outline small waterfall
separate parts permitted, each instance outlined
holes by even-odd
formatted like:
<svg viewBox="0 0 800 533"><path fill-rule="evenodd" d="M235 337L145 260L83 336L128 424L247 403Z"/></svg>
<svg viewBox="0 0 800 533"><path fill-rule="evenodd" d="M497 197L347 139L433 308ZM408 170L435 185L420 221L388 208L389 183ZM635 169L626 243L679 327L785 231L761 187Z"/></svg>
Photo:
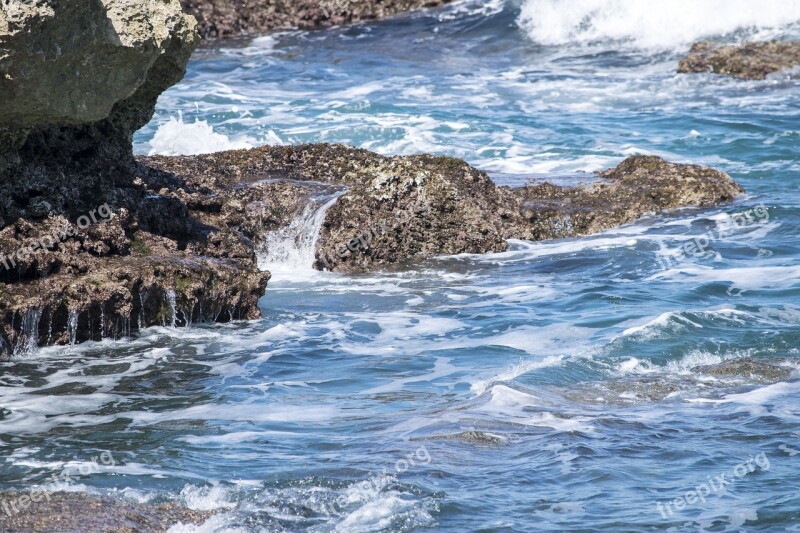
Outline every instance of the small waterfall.
<svg viewBox="0 0 800 533"><path fill-rule="evenodd" d="M315 253L321 227L325 220L327 212L344 192L339 191L335 195L312 201L306 206L301 214L293 220L289 226L266 235L262 247L262 252L259 256L259 269L264 270L269 270L276 279L288 280L295 279L298 275L315 273L312 267L315 260Z"/></svg>
<svg viewBox="0 0 800 533"><path fill-rule="evenodd" d="M170 327L175 328L177 325L177 315L176 294L173 289L166 290L166 300L169 305L171 310Z"/></svg>
<svg viewBox="0 0 800 533"><path fill-rule="evenodd" d="M138 319L138 330L141 330L145 328L145 297L142 292L139 292L140 307L140 311Z"/></svg>
<svg viewBox="0 0 800 533"><path fill-rule="evenodd" d="M14 355L28 354L34 352L38 347L39 326L42 313L42 308L29 309L22 317L20 328L20 334L13 351Z"/></svg>
<svg viewBox="0 0 800 533"><path fill-rule="evenodd" d="M77 338L78 318L78 312L74 308L69 310L68 318L69 344L71 346L75 346Z"/></svg>

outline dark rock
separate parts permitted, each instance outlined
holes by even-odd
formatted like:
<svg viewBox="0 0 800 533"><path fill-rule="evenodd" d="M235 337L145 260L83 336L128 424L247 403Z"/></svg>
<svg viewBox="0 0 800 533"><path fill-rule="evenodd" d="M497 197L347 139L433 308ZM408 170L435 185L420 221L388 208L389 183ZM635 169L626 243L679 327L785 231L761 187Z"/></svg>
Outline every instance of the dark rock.
<svg viewBox="0 0 800 533"><path fill-rule="evenodd" d="M707 42L695 43L686 57L681 60L678 67L678 73L711 73L751 80L764 80L769 74L800 66L800 42L765 41L767 42L752 42L739 45L724 45Z"/></svg>
<svg viewBox="0 0 800 533"><path fill-rule="evenodd" d="M151 119L159 94L183 77L189 57L198 42L194 20L182 13L178 0L150 2L102 2L98 0L46 0L30 3L0 3L0 149L0 356L28 352L37 346L122 336L154 324L182 325L199 321L223 321L260 316L257 301L264 292L270 274L257 270L255 251L244 222L215 225L221 218L210 216L203 208L216 202L213 191L196 191L176 177L138 166L132 155L132 134Z"/></svg>
<svg viewBox="0 0 800 533"><path fill-rule="evenodd" d="M542 183L514 189L496 186L489 177L458 159L431 156L385 157L363 150L333 144L286 147L266 147L198 156L141 158L130 185L121 192L111 189L119 203L97 211L113 215L81 229L79 217L52 214L45 219L21 218L0 230L0 344L8 351L24 352L37 345L57 344L131 334L142 327L259 317L258 302L271 275L257 269L256 253L268 232L287 227L316 195L344 192L327 213L316 249L316 268L345 272L359 272L427 259L438 255L506 250L508 238L545 239L585 235L634 220L645 213L685 206L710 206L733 199L742 189L725 174L706 167L670 164L656 157L634 157L599 175L599 181L587 186L563 187ZM36 253L17 253L38 242Z"/></svg>
<svg viewBox="0 0 800 533"><path fill-rule="evenodd" d="M630 157L614 169L599 174L600 181L587 186L565 187L544 183L518 188L499 187L484 173L455 158L429 156L385 157L360 149L325 144L288 147L266 147L198 156L142 158L143 163L173 174L201 188L231 187L238 183L248 185L237 190L239 208L264 198L272 227L288 224L303 206L310 190L337 185L347 190L327 213L318 242L315 268L346 272L358 272L451 254L505 251L508 238L538 240L587 235L636 220L644 214L688 206L707 207L730 201L743 190L726 174L704 166L671 164L658 157ZM268 199L279 193L279 201Z"/></svg>
<svg viewBox="0 0 800 533"><path fill-rule="evenodd" d="M82 533L86 532L109 533L160 533L179 523L186 525L199 525L212 516L215 512L190 510L174 503L142 504L102 497L76 492L38 492L24 493L7 491L0 493L0 531L11 533Z"/></svg>
<svg viewBox="0 0 800 533"><path fill-rule="evenodd" d="M197 19L199 32L205 38L223 38L249 33L259 33L274 30L307 29L316 29L368 20L382 19L399 13L426 7L433 7L448 3L453 0L180 0L184 10Z"/></svg>
<svg viewBox="0 0 800 533"><path fill-rule="evenodd" d="M517 219L507 226L505 237L535 240L584 236L634 221L644 215L687 206L708 207L728 202L743 192L742 188L725 173L703 166L670 163L657 156L634 156L626 159L615 168L598 173L601 180L586 186L571 187L557 186L547 183L530 185L517 189L506 190L509 196L507 203L515 202L519 213Z"/></svg>

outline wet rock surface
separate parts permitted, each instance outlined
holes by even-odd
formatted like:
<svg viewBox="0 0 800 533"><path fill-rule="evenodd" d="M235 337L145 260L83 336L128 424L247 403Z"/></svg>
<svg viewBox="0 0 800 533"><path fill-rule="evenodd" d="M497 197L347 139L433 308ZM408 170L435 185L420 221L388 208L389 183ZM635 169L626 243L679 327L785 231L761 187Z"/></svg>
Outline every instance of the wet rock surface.
<svg viewBox="0 0 800 533"><path fill-rule="evenodd" d="M316 248L315 268L350 273L399 266L441 255L505 251L508 238L539 240L585 235L635 220L644 214L684 206L710 206L733 199L742 189L726 174L704 167L671 164L655 157L631 157L587 186L566 187L543 183L517 188L497 187L486 174L455 158L427 156L387 157L342 145L308 145L289 147L267 147L197 156L139 158L131 185L103 210L111 215L82 229L83 218L51 213L42 219L20 218L0 231L0 316L3 320L0 348L4 353L23 353L38 346L124 336L148 326L258 318L258 298L264 294L270 273L258 271L257 251L269 255L264 236L290 225L315 196L341 194L325 215ZM37 251L20 256L18 252L40 243Z"/></svg>
<svg viewBox="0 0 800 533"><path fill-rule="evenodd" d="M762 361L750 358L740 358L726 361L713 365L703 365L692 368L692 372L704 375L744 380L757 383L773 383L789 379L794 373L794 368L771 362Z"/></svg>
<svg viewBox="0 0 800 533"><path fill-rule="evenodd" d="M746 43L741 45L724 45L707 42L695 43L686 57L681 60L678 67L678 73L712 73L750 80L762 80L773 73L800 66L800 42L763 41Z"/></svg>
<svg viewBox="0 0 800 533"><path fill-rule="evenodd" d="M161 533L178 524L199 525L209 518L214 512L194 511L172 503L154 504L140 504L75 492L52 492L24 493L8 491L0 493L0 531L8 533L82 533L86 532L119 533Z"/></svg>
<svg viewBox="0 0 800 533"><path fill-rule="evenodd" d="M181 0L182 8L197 19L199 32L205 38L223 38L249 33L256 33L274 30L305 29L316 29L368 20L382 19L400 13L426 7L433 7L445 4L452 0L191 0Z"/></svg>
<svg viewBox="0 0 800 533"><path fill-rule="evenodd" d="M413 441L456 441L466 444L482 446L489 446L505 444L509 441L507 438L482 431L472 430L452 434L438 435L421 438L414 438Z"/></svg>
<svg viewBox="0 0 800 533"><path fill-rule="evenodd" d="M633 221L647 213L688 206L707 207L730 201L743 191L728 175L705 166L671 164L657 157L632 156L615 168L599 174L600 180L587 186L570 187L541 183L519 188L499 187L484 173L455 158L427 156L384 157L361 149L322 144L290 147L266 147L199 156L142 158L142 162L202 188L236 187L240 212L265 210L270 228L292 220L311 195L322 188L341 187L345 191L327 212L317 245L315 269L345 272L361 272L427 259L439 255L496 252L507 249L507 238L538 240L587 235Z"/></svg>
<svg viewBox="0 0 800 533"><path fill-rule="evenodd" d="M192 191L180 190L180 180L138 165L132 155L132 134L151 119L159 94L183 77L189 57L198 43L194 19L182 13L178 0L133 3L120 0L63 1L43 0L35 3L0 3L0 159L0 357L30 351L39 346L121 337L151 325L182 325L199 321L223 321L261 316L256 302L264 292L270 274L258 271L254 246L248 235L252 224L214 226L214 199L193 202Z"/></svg>

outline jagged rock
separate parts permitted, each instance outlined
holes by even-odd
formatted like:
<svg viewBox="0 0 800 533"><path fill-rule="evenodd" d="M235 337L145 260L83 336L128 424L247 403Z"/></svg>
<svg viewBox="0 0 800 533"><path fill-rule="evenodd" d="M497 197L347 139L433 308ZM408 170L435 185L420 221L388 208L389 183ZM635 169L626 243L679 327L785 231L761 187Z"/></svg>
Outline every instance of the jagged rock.
<svg viewBox="0 0 800 533"><path fill-rule="evenodd" d="M511 224L504 235L509 238L536 240L584 236L634 221L645 214L688 206L707 207L729 202L743 192L742 188L724 172L702 166L670 163L657 156L631 156L614 168L598 173L600 180L587 186L569 187L542 183L511 190L509 202L516 201L520 215L516 222Z"/></svg>
<svg viewBox="0 0 800 533"><path fill-rule="evenodd" d="M765 41L767 42L752 42L739 45L724 45L707 42L695 43L686 57L681 60L678 67L678 73L712 73L750 80L763 80L770 74L795 67L800 66L800 42Z"/></svg>
<svg viewBox="0 0 800 533"><path fill-rule="evenodd" d="M448 3L453 0L181 0L184 9L197 19L200 33L204 38L223 38L248 33L266 32L271 30L314 29L358 22L364 20L382 19L399 13L425 7L433 7Z"/></svg>
<svg viewBox="0 0 800 533"><path fill-rule="evenodd" d="M173 503L143 504L75 492L52 492L36 491L28 493L7 491L0 493L0 530L7 532L29 532L34 531L44 533L86 532L161 533L178 524L199 525L212 516L215 512L191 510Z"/></svg>
<svg viewBox="0 0 800 533"><path fill-rule="evenodd" d="M337 185L347 190L327 212L318 243L316 268L345 272L357 272L450 254L501 251L507 248L506 238L538 240L586 235L635 220L646 213L687 206L707 207L731 200L743 190L726 174L707 167L671 164L658 157L630 157L614 169L599 174L599 181L588 186L562 187L544 183L514 189L496 186L486 174L455 158L429 156L385 157L364 150L323 144L291 147L266 147L198 156L142 158L142 162L175 175L199 188L231 187L237 183L250 185L239 190L242 205L275 194L280 183L282 211L276 204L270 213L274 226L291 219L312 190Z"/></svg>
<svg viewBox="0 0 800 533"><path fill-rule="evenodd" d="M260 315L257 303L268 282L269 273L258 271L254 246L244 223L215 226L213 217L204 217L204 206L192 203L193 192L180 189L180 180L137 166L132 154L132 134L151 119L158 95L183 77L189 56L198 43L194 19L182 13L178 0L137 1L121 0L38 0L34 2L0 2L0 254L0 357L30 351L33 347L127 335L149 325L255 318ZM200 203L214 204L207 194Z"/></svg>
<svg viewBox="0 0 800 533"><path fill-rule="evenodd" d="M657 157L631 157L590 185L566 188L544 183L517 188L497 187L486 174L457 159L431 156L387 157L351 147L320 145L266 147L198 156L141 158L128 191L143 199L132 208L106 206L97 212L98 222L81 227L82 220L54 214L43 220L19 219L0 232L0 352L24 352L34 346L126 335L151 324L182 325L203 320L219 321L260 316L257 304L271 275L258 271L256 254L268 232L286 228L316 195L342 194L326 214L317 245L315 268L346 272L357 272L422 260L438 255L506 250L508 238L545 239L584 235L631 221L645 213L685 206L710 206L733 199L742 189L726 174L706 167L670 164ZM36 253L17 253L39 242Z"/></svg>

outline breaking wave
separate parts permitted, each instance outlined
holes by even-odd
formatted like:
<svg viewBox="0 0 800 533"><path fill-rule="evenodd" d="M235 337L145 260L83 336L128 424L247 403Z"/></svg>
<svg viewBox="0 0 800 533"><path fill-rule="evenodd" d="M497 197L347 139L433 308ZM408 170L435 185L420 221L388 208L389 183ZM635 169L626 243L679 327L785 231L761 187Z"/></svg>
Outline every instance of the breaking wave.
<svg viewBox="0 0 800 533"><path fill-rule="evenodd" d="M587 44L606 41L624 41L640 48L655 49L674 49L704 38L726 36L738 31L746 32L750 37L771 38L776 31L800 22L800 2L788 2L784 0L764 0L760 2L749 0L666 0L659 2L644 2L633 0L525 0L518 22L532 40L544 45L560 45L574 43Z"/></svg>

